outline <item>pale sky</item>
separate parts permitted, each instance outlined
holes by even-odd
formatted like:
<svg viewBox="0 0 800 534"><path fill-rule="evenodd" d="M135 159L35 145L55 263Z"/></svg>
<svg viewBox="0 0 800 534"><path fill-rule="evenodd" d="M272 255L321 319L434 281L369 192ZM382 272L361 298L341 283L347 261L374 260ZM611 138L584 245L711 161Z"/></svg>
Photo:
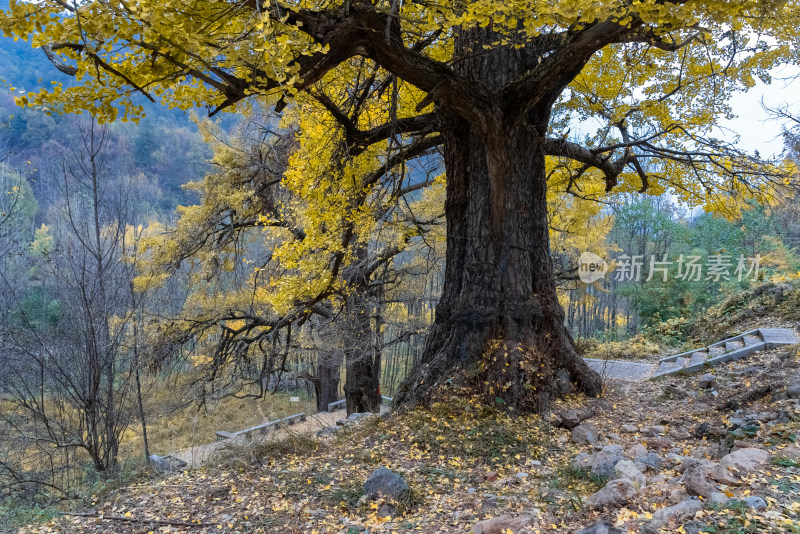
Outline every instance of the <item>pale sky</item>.
<svg viewBox="0 0 800 534"><path fill-rule="evenodd" d="M775 71L775 78L769 86L760 82L752 89L746 93L737 93L731 97L731 106L738 117L734 120L728 121L723 125L739 134L739 147L751 153L755 150L759 151L762 157L778 156L783 148L781 133L784 122L771 118L761 103L762 99L767 106L774 108L787 105L791 112L800 115L800 80L782 80L777 77L786 77L790 74Z"/></svg>

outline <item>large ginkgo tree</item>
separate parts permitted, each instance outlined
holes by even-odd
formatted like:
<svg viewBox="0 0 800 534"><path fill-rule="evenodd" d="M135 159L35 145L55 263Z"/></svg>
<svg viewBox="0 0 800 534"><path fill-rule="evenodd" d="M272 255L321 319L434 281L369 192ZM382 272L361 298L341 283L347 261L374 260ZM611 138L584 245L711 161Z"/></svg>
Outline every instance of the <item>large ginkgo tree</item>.
<svg viewBox="0 0 800 534"><path fill-rule="evenodd" d="M4 32L41 47L57 68L75 76L78 84L21 96L21 103L66 111L89 110L103 120L122 112L131 119L141 112L135 94L176 107L206 106L210 114L235 109L252 98L279 111L312 97L337 124L342 159L371 150L387 165L402 164L404 149L423 140L441 147L446 170L447 252L443 291L420 365L408 376L395 401L400 404L427 402L442 386L460 383L518 410L542 410L557 392L555 376L561 369L588 395L600 394L601 380L577 355L556 296L548 233L548 157L557 159L569 175L567 190L575 194L600 181L606 190L666 194L716 210L739 197L772 195L782 179L776 169L735 149L714 124L732 113L726 103L732 92L752 86L755 75L767 80L773 66L797 62L798 5L793 1L535 0L376 1L356 0L42 0L12 3L0 20ZM371 91L349 92L347 82L362 64L378 78ZM375 99L371 113L353 117L347 110L364 98ZM327 131L319 128L310 134L324 145Z"/></svg>

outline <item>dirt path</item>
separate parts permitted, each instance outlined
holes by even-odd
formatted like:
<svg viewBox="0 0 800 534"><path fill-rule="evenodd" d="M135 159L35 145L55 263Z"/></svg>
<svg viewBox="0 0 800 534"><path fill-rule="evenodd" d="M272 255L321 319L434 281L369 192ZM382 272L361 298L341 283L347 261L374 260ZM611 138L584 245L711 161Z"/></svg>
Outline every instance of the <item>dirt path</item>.
<svg viewBox="0 0 800 534"><path fill-rule="evenodd" d="M327 428L336 429L336 421L346 418L346 411L341 409L333 412L321 412L308 416L304 422L300 422L284 427L280 427L264 436L259 438L260 441L271 440L280 440L291 434L303 434L318 431ZM194 446L177 452L170 455L187 463L188 468L199 468L217 450L225 446L231 440L223 440ZM381 414L388 413L389 407L381 405ZM240 437L231 439L242 440L247 438Z"/></svg>
<svg viewBox="0 0 800 534"><path fill-rule="evenodd" d="M628 361L606 360L584 358L591 369L595 370L605 378L619 380L643 381L652 377L655 370L656 366L652 364Z"/></svg>

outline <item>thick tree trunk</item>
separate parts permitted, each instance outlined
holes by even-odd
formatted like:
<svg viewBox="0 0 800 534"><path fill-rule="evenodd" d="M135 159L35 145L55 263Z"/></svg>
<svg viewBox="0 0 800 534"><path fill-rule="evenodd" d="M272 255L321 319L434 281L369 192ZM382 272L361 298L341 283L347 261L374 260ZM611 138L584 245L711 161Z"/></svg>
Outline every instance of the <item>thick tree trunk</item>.
<svg viewBox="0 0 800 534"><path fill-rule="evenodd" d="M442 129L447 180L446 206L447 232L446 270L443 291L420 364L405 380L396 397L396 405L426 404L444 383L461 382L489 398L523 411L544 411L557 392L555 372L564 368L582 391L594 396L601 392L600 376L590 370L578 355L564 323L564 313L558 301L550 253L544 139L550 114L550 103L546 103L518 127L507 127L518 122L502 115L502 108L484 113L483 121L468 120L447 109L438 108ZM463 73L482 81L491 90L497 90L524 60L508 49L486 54L470 54L473 49L481 50L482 43L492 38L490 33L480 29L467 32L460 40Z"/></svg>
<svg viewBox="0 0 800 534"><path fill-rule="evenodd" d="M371 412L379 413L380 405L379 375L380 367L380 353L375 344L372 325L372 319L374 315L371 297L375 298L374 289L370 288L370 281L367 277L355 281L345 304L346 329L344 333L346 376L344 389L346 402L347 414ZM367 247L361 247L357 252L359 259L367 259Z"/></svg>
<svg viewBox="0 0 800 534"><path fill-rule="evenodd" d="M318 411L327 411L328 404L338 400L338 391L340 378L341 358L337 353L321 353L318 365L318 376L317 393L317 407Z"/></svg>
<svg viewBox="0 0 800 534"><path fill-rule="evenodd" d="M372 341L371 315L366 304L366 299L360 299L359 305L349 309L349 332L352 337L348 340L349 346L345 351L346 374L345 387L345 394L347 414L371 412L378 413L380 408L380 397L377 370L380 360L380 353L376 355Z"/></svg>

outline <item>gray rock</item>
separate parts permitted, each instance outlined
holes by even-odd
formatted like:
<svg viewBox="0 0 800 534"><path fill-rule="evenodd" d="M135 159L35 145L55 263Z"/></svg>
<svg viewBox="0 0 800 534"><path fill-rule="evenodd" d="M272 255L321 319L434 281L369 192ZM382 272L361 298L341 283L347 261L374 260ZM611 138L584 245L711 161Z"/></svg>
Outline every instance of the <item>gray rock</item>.
<svg viewBox="0 0 800 534"><path fill-rule="evenodd" d="M744 448L735 451L727 455L720 460L720 464L724 467L737 470L740 473L747 473L762 465L766 464L769 460L769 453L761 449L753 448Z"/></svg>
<svg viewBox="0 0 800 534"><path fill-rule="evenodd" d="M561 413L558 416L558 425L568 429L572 429L588 418L588 414L579 410L572 409Z"/></svg>
<svg viewBox="0 0 800 534"><path fill-rule="evenodd" d="M626 504L635 496L636 490L633 482L627 479L619 479L608 482L605 487L589 497L586 501L586 506L590 508L600 508L606 506L617 506Z"/></svg>
<svg viewBox="0 0 800 534"><path fill-rule="evenodd" d="M561 395L565 395L570 393L572 389L572 386L569 373L563 369L559 369L554 375L554 379L556 386L557 392Z"/></svg>
<svg viewBox="0 0 800 534"><path fill-rule="evenodd" d="M800 383L792 385L787 388L786 393L787 397L791 399L800 399Z"/></svg>
<svg viewBox="0 0 800 534"><path fill-rule="evenodd" d="M678 504L686 500L690 497L684 486L678 484L677 486L670 490L670 495L669 499L672 504Z"/></svg>
<svg viewBox="0 0 800 534"><path fill-rule="evenodd" d="M619 461L623 460L623 450L621 446L615 445L610 445L605 447L600 451L594 454L591 461L591 472L596 475L605 477L609 479L613 478L615 474L614 468Z"/></svg>
<svg viewBox="0 0 800 534"><path fill-rule="evenodd" d="M711 493L709 501L712 505L719 506L723 506L727 504L730 500L725 494L721 492L716 491Z"/></svg>
<svg viewBox="0 0 800 534"><path fill-rule="evenodd" d="M652 436L660 435L664 434L665 430L665 427L659 425L655 425L650 427L649 427L644 431L649 435L654 435Z"/></svg>
<svg viewBox="0 0 800 534"><path fill-rule="evenodd" d="M635 460L645 466L654 470L660 470L663 466L663 462L656 452L651 452L641 456L636 457Z"/></svg>
<svg viewBox="0 0 800 534"><path fill-rule="evenodd" d="M396 507L388 503L384 503L379 509L377 513L378 517L383 519L389 517L394 516L396 511Z"/></svg>
<svg viewBox="0 0 800 534"><path fill-rule="evenodd" d="M699 378L698 383L700 388L705 389L710 389L716 386L716 376L710 373L706 373Z"/></svg>
<svg viewBox="0 0 800 534"><path fill-rule="evenodd" d="M387 468L383 466L374 471L364 484L364 494L368 497L384 496L399 500L409 495L410 489L408 485L404 479Z"/></svg>
<svg viewBox="0 0 800 534"><path fill-rule="evenodd" d="M572 438L573 442L583 445L592 444L596 443L599 439L599 434L596 427L593 423L583 423L572 429Z"/></svg>
<svg viewBox="0 0 800 534"><path fill-rule="evenodd" d="M644 456L648 454L648 450L643 444L637 444L626 450L625 455L628 459L635 459Z"/></svg>
<svg viewBox="0 0 800 534"><path fill-rule="evenodd" d="M663 391L663 395L668 398L681 399L685 398L690 394L685 389L681 387L674 384L669 384L664 387Z"/></svg>
<svg viewBox="0 0 800 534"><path fill-rule="evenodd" d="M646 478L644 474L640 472L632 461L628 460L621 460L615 465L614 469L616 477L615 478L631 480L635 488L645 487L646 483Z"/></svg>
<svg viewBox="0 0 800 534"><path fill-rule="evenodd" d="M740 479L731 473L729 469L715 462L711 462L711 465L704 468L709 477L719 483L731 486L740 486L742 483Z"/></svg>
<svg viewBox="0 0 800 534"><path fill-rule="evenodd" d="M684 472L682 480L688 492L693 495L699 495L709 499L711 494L717 491L716 485L709 478L706 472L703 468L701 464L697 463L687 468Z"/></svg>
<svg viewBox="0 0 800 534"><path fill-rule="evenodd" d="M683 428L677 428L669 431L669 436L675 439L686 439L692 436L689 431Z"/></svg>
<svg viewBox="0 0 800 534"><path fill-rule="evenodd" d="M153 454L149 458L149 462L158 473L169 473L181 470L188 466L187 462L184 461L171 455L163 456L163 457Z"/></svg>
<svg viewBox="0 0 800 534"><path fill-rule="evenodd" d="M653 518L650 525L655 528L661 528L673 521L676 525L680 525L693 518L697 512L701 511L703 507L701 502L696 499L690 499L669 507L660 509L653 514Z"/></svg>
<svg viewBox="0 0 800 534"><path fill-rule="evenodd" d="M471 529L470 534L505 534L509 529L513 532L518 532L531 523L534 517L530 515L515 515L507 514L477 522Z"/></svg>
<svg viewBox="0 0 800 534"><path fill-rule="evenodd" d="M636 425L630 424L625 424L627 425L622 425L621 430L624 433L634 433L638 432L638 428Z"/></svg>
<svg viewBox="0 0 800 534"><path fill-rule="evenodd" d="M615 527L611 524L607 522L603 521L582 529L576 532L575 534L625 534L625 531Z"/></svg>
<svg viewBox="0 0 800 534"><path fill-rule="evenodd" d="M594 455L584 452L577 455L572 461L571 466L576 469L582 469L591 470L593 466L594 462Z"/></svg>
<svg viewBox="0 0 800 534"><path fill-rule="evenodd" d="M699 465L710 479L720 483L733 486L742 484L738 478L733 475L726 467L722 466L718 463L710 460L691 457L686 457L678 456L679 465L676 466L676 470L682 474L689 468L694 465Z"/></svg>
<svg viewBox="0 0 800 534"><path fill-rule="evenodd" d="M750 366L742 371L741 374L747 376L760 374L762 370L762 368L758 366Z"/></svg>
<svg viewBox="0 0 800 534"><path fill-rule="evenodd" d="M745 498L741 500L749 507L757 511L765 510L767 508L767 504L764 499L758 496L750 496Z"/></svg>
<svg viewBox="0 0 800 534"><path fill-rule="evenodd" d="M746 419L742 417L731 417L728 421L729 425L736 428L743 426L747 423Z"/></svg>
<svg viewBox="0 0 800 534"><path fill-rule="evenodd" d="M687 521L683 526L683 531L687 534L700 534L701 531L700 526L697 521Z"/></svg>
<svg viewBox="0 0 800 534"><path fill-rule="evenodd" d="M781 457L798 462L800 462L800 446L796 445L793 445L777 451L775 453L775 457Z"/></svg>
<svg viewBox="0 0 800 534"><path fill-rule="evenodd" d="M335 432L335 430L331 428L327 427L320 430L316 433L317 437L325 437L332 436Z"/></svg>

